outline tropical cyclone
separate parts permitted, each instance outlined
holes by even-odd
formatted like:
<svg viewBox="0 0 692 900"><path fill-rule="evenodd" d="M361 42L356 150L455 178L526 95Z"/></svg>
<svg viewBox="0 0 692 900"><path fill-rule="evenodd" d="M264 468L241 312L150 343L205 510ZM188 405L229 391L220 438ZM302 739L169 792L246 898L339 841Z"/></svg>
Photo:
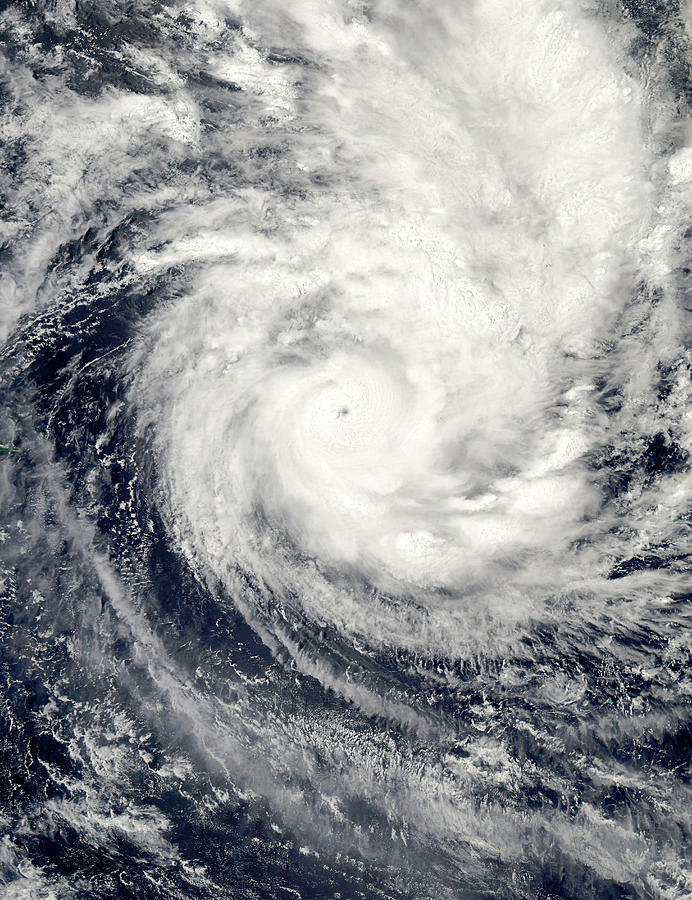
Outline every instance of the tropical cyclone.
<svg viewBox="0 0 692 900"><path fill-rule="evenodd" d="M596 380L613 365L605 345L647 263L643 242L652 227L651 154L641 127L646 103L636 82L623 72L616 39L575 5L531 4L520 12L500 2L458 10L376 10L371 25L335 6L318 16L301 3L287 17L266 6L239 9L250 33L272 43L286 27L318 67L302 77L299 103L294 70L270 91L251 71L249 47L223 62L224 78L241 82L255 103L278 117L271 139L288 147L273 173L285 189L270 190L261 182L201 209L186 209L185 236L170 232L165 257L185 258L190 241L227 248L221 259L202 260L189 294L150 322L143 350L133 354L133 400L148 423L153 415L171 525L193 558L224 582L241 567L277 596L292 596L314 616L375 643L399 643L453 655L461 651L452 627L444 647L436 644L449 608L434 601L436 590L456 596L460 610L480 602L501 620L508 596L550 597L586 579L603 576L608 565L592 547L613 525L584 459L608 440L608 419L595 403ZM422 597L429 626L414 616L408 636L350 590L350 616L330 573L369 581L386 592Z"/></svg>
<svg viewBox="0 0 692 900"><path fill-rule="evenodd" d="M690 157L682 146L671 74L677 16L667 18L669 41L641 52L641 34L618 7L571 0L448 2L198 2L125 8L110 0L90 25L82 4L3 13L0 21L18 50L6 73L10 103L1 123L15 153L8 281L2 295L2 445L13 448L0 484L4 601L0 613L8 718L7 835L0 847L0 885L29 883L34 896L244 897L539 898L678 897L689 893L689 604L684 594L690 431L680 284Z"/></svg>

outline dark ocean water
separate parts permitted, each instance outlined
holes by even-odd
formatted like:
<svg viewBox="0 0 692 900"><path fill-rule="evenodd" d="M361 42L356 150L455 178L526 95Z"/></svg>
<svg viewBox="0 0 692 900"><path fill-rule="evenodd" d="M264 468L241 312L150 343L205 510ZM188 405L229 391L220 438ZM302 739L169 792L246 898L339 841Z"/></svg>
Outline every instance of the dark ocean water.
<svg viewBox="0 0 692 900"><path fill-rule="evenodd" d="M689 511L689 207L692 160L684 139L690 36L677 3L400 3L108 3L6 4L1 15L3 244L0 298L0 693L0 885L7 898L692 898Z"/></svg>

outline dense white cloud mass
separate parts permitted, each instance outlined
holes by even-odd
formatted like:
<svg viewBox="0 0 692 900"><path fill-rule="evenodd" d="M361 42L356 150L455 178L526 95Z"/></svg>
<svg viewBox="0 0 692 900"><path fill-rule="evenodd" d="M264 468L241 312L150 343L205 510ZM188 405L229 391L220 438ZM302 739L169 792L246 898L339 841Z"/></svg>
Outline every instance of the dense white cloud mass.
<svg viewBox="0 0 692 900"><path fill-rule="evenodd" d="M16 161L2 181L13 211L7 225L10 260L2 293L3 375L18 399L1 421L33 455L30 474L7 476L9 568L29 574L39 618L56 616L70 671L47 690L40 714L52 722L70 697L67 732L52 731L76 769L54 776L62 791L43 798L41 829L52 835L67 822L87 845L107 847L123 836L156 866L164 896L237 896L244 884L186 838L185 826L255 803L284 851L294 841L306 881L292 881L291 866L257 877L247 896L492 897L684 897L689 893L690 792L677 761L689 735L689 599L684 600L690 488L690 421L683 283L692 154L684 144L671 60L681 50L682 14L670 14L665 38L644 53L637 25L613 6L569 0L441 2L196 2L152 7L141 19L108 6L101 28L125 35L115 49L77 43L86 26L69 3L42 11L55 33L73 35L48 51L19 10L5 11L2 25L25 54L4 63L9 101L2 128ZM85 896L87 879L20 856L33 826L28 812L0 850L10 897ZM65 539L74 560L76 588L43 567ZM97 715L85 697L105 697Z"/></svg>
<svg viewBox="0 0 692 900"><path fill-rule="evenodd" d="M241 147L253 136L253 116L272 118L268 152L285 145L269 177L210 204L174 209L163 225L164 247L137 260L142 271L177 260L201 260L188 294L149 322L149 338L133 358L133 398L154 430L171 522L188 554L233 594L248 571L269 594L289 597L313 618L374 643L454 655L492 638L496 630L479 608L501 624L517 615L542 615L546 599L608 573L614 559L610 538L617 510L603 504L598 479L584 461L610 439L608 417L594 400L601 372L633 362L610 344L644 272L665 262L665 243L652 259L649 245L662 213L654 187L656 150L645 128L647 102L637 81L623 71L619 36L577 5L497 3L434 10L375 6L366 18L350 7L297 5L288 17L270 5L237 10L254 40L275 43L290 33L301 56L318 61L312 70L296 65L265 83L266 64L241 37L214 61L216 75L243 86L246 95L237 129L222 137ZM419 603L393 618L387 594L403 594ZM676 348L675 298L670 296L661 315ZM224 27L208 8L204 25L211 30ZM386 596L360 590L363 578ZM624 380L643 377L638 365Z"/></svg>

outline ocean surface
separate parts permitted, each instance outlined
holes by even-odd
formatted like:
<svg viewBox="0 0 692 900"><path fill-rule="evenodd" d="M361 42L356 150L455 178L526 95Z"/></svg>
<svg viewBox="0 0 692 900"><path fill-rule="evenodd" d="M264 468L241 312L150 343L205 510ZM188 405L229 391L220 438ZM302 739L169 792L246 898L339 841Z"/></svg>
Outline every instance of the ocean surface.
<svg viewBox="0 0 692 900"><path fill-rule="evenodd" d="M0 6L0 893L6 900L481 900L681 900L692 897L692 602L690 568L690 249L689 4L675 0L188 0L44 0Z"/></svg>

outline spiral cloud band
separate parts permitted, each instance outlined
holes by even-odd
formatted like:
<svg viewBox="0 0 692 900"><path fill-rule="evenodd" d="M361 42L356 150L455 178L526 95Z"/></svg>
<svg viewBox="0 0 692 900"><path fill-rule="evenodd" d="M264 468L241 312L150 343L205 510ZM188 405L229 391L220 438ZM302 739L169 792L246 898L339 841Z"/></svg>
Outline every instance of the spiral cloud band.
<svg viewBox="0 0 692 900"><path fill-rule="evenodd" d="M98 7L66 3L1 13L5 46L8 249L0 319L3 336L3 576L7 597L2 632L10 754L4 772L12 788L2 809L1 882L12 897L679 898L692 892L690 851L689 496L689 344L683 299L689 238L685 230L692 156L682 133L686 35L681 8L646 14L642 4L489 0L455 3L197 0L129 8L112 0Z"/></svg>

